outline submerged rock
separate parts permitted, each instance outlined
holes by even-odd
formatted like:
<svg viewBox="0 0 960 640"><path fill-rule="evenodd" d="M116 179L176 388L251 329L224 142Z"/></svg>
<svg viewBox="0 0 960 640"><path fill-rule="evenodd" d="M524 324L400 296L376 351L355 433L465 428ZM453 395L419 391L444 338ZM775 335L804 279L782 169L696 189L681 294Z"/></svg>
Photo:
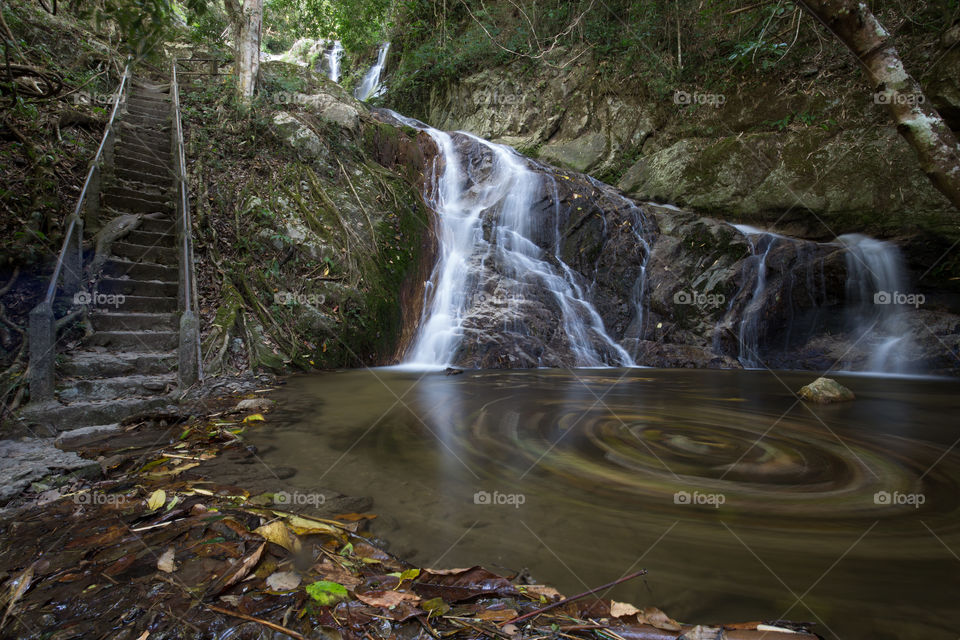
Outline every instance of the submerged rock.
<svg viewBox="0 0 960 640"><path fill-rule="evenodd" d="M813 382L801 388L798 395L803 399L821 404L825 404L852 400L856 398L853 392L833 379L821 377Z"/></svg>

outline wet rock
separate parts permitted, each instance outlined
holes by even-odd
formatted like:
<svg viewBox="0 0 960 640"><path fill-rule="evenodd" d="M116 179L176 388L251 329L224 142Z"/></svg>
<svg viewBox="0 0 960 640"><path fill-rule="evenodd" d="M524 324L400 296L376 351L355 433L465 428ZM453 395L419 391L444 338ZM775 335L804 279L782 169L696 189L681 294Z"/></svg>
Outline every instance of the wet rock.
<svg viewBox="0 0 960 640"><path fill-rule="evenodd" d="M272 400L265 397L260 397L256 398L251 398L242 400L238 402L233 411L237 412L244 411L264 411L269 409L276 403Z"/></svg>
<svg viewBox="0 0 960 640"><path fill-rule="evenodd" d="M821 404L825 404L845 401L849 401L855 399L853 392L836 381L829 378L820 377L813 382L801 388L798 394L802 399Z"/></svg>
<svg viewBox="0 0 960 640"><path fill-rule="evenodd" d="M25 438L21 440L0 440L0 505L4 505L15 497L32 483L52 474L66 474L86 478L98 476L101 468L96 461L84 459L73 452L62 451L54 446L54 440L50 438Z"/></svg>

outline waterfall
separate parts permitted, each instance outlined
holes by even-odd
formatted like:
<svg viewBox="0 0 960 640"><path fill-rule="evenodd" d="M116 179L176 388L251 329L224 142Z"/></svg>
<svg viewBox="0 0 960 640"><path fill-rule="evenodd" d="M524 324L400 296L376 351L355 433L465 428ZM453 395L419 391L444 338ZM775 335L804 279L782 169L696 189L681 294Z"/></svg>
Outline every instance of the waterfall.
<svg viewBox="0 0 960 640"><path fill-rule="evenodd" d="M370 98L378 96L382 94L384 88L381 84L381 76L382 72L390 46L390 42L386 42L381 45L379 49L376 63L370 68L354 91L355 98L365 102Z"/></svg>
<svg viewBox="0 0 960 640"><path fill-rule="evenodd" d="M761 318L765 300L767 277L766 261L771 249L782 236L746 225L734 224L733 226L746 236L750 245L752 256L750 260L755 266L755 285L750 299L743 311L738 332L739 347L738 360L744 367L755 368L762 366L759 356L760 342L760 334L762 327Z"/></svg>
<svg viewBox="0 0 960 640"><path fill-rule="evenodd" d="M554 304L567 352L576 366L634 365L631 356L609 336L578 275L559 256L559 226L550 232L549 251L536 243L534 237L544 238L544 228L530 216L534 203L545 195L557 207L556 184L551 191L542 176L530 168L529 161L508 146L498 145L461 131L453 134L434 129L418 121L390 112L398 121L426 132L434 141L438 150L425 183L425 199L438 216L439 257L427 285L420 328L403 362L410 366L446 366L454 364L466 335L498 324L494 337L522 340L527 331L527 297L539 293Z"/></svg>
<svg viewBox="0 0 960 640"><path fill-rule="evenodd" d="M847 301L847 321L853 335L851 341L855 340L869 351L866 369L870 371L893 373L908 373L906 359L914 347L910 335L905 310L908 305L917 306L923 302L922 296L906 292L907 280L901 254L894 245L859 234L847 234L837 238L847 249L846 257L847 273L846 287Z"/></svg>
<svg viewBox="0 0 960 640"><path fill-rule="evenodd" d="M341 61L344 51L342 44L339 40L334 40L327 50L326 55L328 66L328 75L329 79L335 82L339 81L341 73Z"/></svg>

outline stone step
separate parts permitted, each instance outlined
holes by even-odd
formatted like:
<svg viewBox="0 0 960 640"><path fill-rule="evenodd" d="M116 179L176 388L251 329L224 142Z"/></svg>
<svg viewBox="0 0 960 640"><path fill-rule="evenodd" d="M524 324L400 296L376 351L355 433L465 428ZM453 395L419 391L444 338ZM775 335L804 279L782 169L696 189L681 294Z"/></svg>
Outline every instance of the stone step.
<svg viewBox="0 0 960 640"><path fill-rule="evenodd" d="M128 114L124 120L127 124L135 126L138 131L150 131L160 136L165 135L169 136L170 122L170 118L154 118L146 116Z"/></svg>
<svg viewBox="0 0 960 640"><path fill-rule="evenodd" d="M115 153L119 156L152 164L161 167L166 171L172 163L169 142L152 146L145 145L134 141L130 141L118 145Z"/></svg>
<svg viewBox="0 0 960 640"><path fill-rule="evenodd" d="M120 422L128 417L157 410L170 404L171 400L162 396L117 399L98 402L74 402L66 406L55 401L33 405L29 405L22 410L20 417L30 423L45 426L59 432L81 427Z"/></svg>
<svg viewBox="0 0 960 640"><path fill-rule="evenodd" d="M173 226L170 227L170 232L161 233L142 230L143 222L141 220L141 225L136 229L127 233L127 235L122 239L126 242L147 246L155 246L169 248L173 248L176 241L176 235L172 232Z"/></svg>
<svg viewBox="0 0 960 640"><path fill-rule="evenodd" d="M115 156L114 163L117 170L143 171L154 175L166 177L168 180L172 180L174 175L172 171L170 161L157 154L148 154L142 155L125 148L123 151Z"/></svg>
<svg viewBox="0 0 960 640"><path fill-rule="evenodd" d="M112 246L112 255L142 262L150 262L160 264L177 265L179 256L177 252L174 248L142 245L125 242L115 242Z"/></svg>
<svg viewBox="0 0 960 640"><path fill-rule="evenodd" d="M131 143L153 146L165 146L169 148L171 141L171 137L169 133L160 132L145 128L130 126L126 126L121 128L120 140L122 144Z"/></svg>
<svg viewBox="0 0 960 640"><path fill-rule="evenodd" d="M166 217L161 219L147 218L142 219L136 231L141 231L155 233L175 233L175 223L172 218Z"/></svg>
<svg viewBox="0 0 960 640"><path fill-rule="evenodd" d="M158 175L138 170L129 170L118 167L115 170L115 176L129 185L142 184L157 187L167 187L171 184L172 180L169 175Z"/></svg>
<svg viewBox="0 0 960 640"><path fill-rule="evenodd" d="M103 204L116 210L134 213L173 213L173 206L169 202L163 201L149 200L132 196L121 195L108 192L103 195Z"/></svg>
<svg viewBox="0 0 960 640"><path fill-rule="evenodd" d="M159 351L164 352L178 347L179 333L172 331L98 331L85 338L84 344L90 346L100 346L109 347L116 350Z"/></svg>
<svg viewBox="0 0 960 640"><path fill-rule="evenodd" d="M128 112L137 113L141 113L146 112L152 114L170 114L171 110L171 105L169 101L165 100L155 100L137 96L131 96L127 102L127 106Z"/></svg>
<svg viewBox="0 0 960 640"><path fill-rule="evenodd" d="M177 322L178 313L126 313L121 304L115 312L99 312L90 314L90 319L96 332L137 331L147 331L151 330L166 331L174 331L178 329Z"/></svg>
<svg viewBox="0 0 960 640"><path fill-rule="evenodd" d="M168 282L130 279L126 278L102 278L97 285L97 292L103 294L121 294L125 296L136 295L143 297L177 297L179 286L177 282Z"/></svg>
<svg viewBox="0 0 960 640"><path fill-rule="evenodd" d="M91 402L109 400L125 397L145 397L165 394L172 391L177 381L176 373L168 373L147 375L139 374L107 378L78 379L64 382L63 387L56 392L60 402L69 404L78 401Z"/></svg>
<svg viewBox="0 0 960 640"><path fill-rule="evenodd" d="M129 375L144 374L166 374L176 370L177 356L175 352L155 352L133 351L111 353L103 349L77 351L66 355L58 365L58 374L66 376L89 379L94 378L106 378Z"/></svg>
<svg viewBox="0 0 960 640"><path fill-rule="evenodd" d="M105 277L116 278L128 278L136 280L150 280L166 282L179 282L179 270L177 266L172 266L148 263L141 263L115 258L111 258L106 261L102 272Z"/></svg>

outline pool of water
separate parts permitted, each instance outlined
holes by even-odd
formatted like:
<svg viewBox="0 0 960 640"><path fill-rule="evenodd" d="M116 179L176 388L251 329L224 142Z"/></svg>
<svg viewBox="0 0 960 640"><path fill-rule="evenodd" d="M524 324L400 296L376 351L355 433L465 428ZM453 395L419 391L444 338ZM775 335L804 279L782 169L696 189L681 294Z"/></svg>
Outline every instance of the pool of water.
<svg viewBox="0 0 960 640"><path fill-rule="evenodd" d="M649 574L605 594L641 606L656 605L681 621L697 623L782 619L811 621L825 638L957 638L960 625L960 455L957 450L960 384L955 381L834 375L858 395L855 402L826 406L803 404L791 393L816 377L808 373L644 369L472 371L459 375L374 368L292 378L276 395L279 405L268 424L248 434L266 464L297 469L292 482L306 491L326 489L374 498L375 533L390 542L392 551L418 565L452 567L479 564L504 572L528 569L533 577L571 595L644 567Z"/></svg>

